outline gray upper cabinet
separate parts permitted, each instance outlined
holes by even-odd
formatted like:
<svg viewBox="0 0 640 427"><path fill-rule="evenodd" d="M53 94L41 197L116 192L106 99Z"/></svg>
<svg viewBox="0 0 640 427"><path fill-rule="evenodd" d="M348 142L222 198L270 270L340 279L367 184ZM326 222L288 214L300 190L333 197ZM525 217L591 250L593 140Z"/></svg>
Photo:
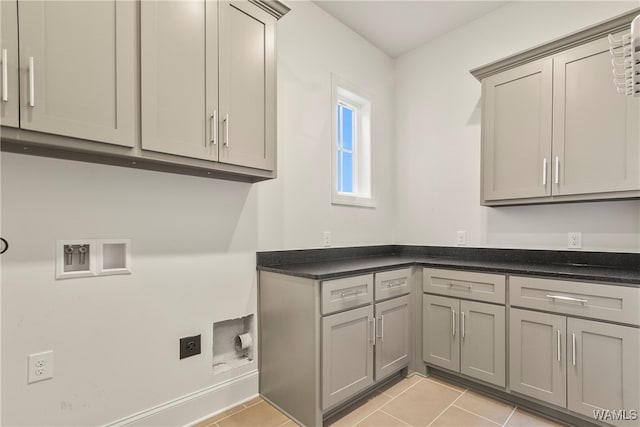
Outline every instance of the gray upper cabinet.
<svg viewBox="0 0 640 427"><path fill-rule="evenodd" d="M19 92L18 69L18 55L17 0L2 0L0 4L1 25L0 30L0 59L1 67L0 71L1 75L0 98L0 124L3 126L19 127Z"/></svg>
<svg viewBox="0 0 640 427"><path fill-rule="evenodd" d="M640 189L640 98L620 95L614 90L611 80L611 59L608 40L604 38L569 50L554 57L553 147L554 165L553 194L566 195L635 190Z"/></svg>
<svg viewBox="0 0 640 427"><path fill-rule="evenodd" d="M137 142L137 53L136 49L137 31L137 4L129 1L104 0L100 1L19 1L20 89L20 127L24 129L130 147L134 147Z"/></svg>
<svg viewBox="0 0 640 427"><path fill-rule="evenodd" d="M215 0L193 0L189 1L142 1L141 6L141 93L142 149L208 160L217 160L218 154L217 145L216 124L218 102L218 4Z"/></svg>
<svg viewBox="0 0 640 427"><path fill-rule="evenodd" d="M220 8L220 120L221 142L218 160L225 163L271 171L275 170L276 114L276 95L275 18L249 2L230 1L220 1Z"/></svg>
<svg viewBox="0 0 640 427"><path fill-rule="evenodd" d="M490 77L483 81L483 140L482 151L483 195L485 201L510 199L543 197L552 194L549 179L551 155L552 115L552 59L542 59Z"/></svg>
<svg viewBox="0 0 640 427"><path fill-rule="evenodd" d="M617 93L613 80L608 34L629 30L629 22L638 14L636 10L611 20L577 32L566 37L475 69L470 72L482 82L482 159L481 202L486 205L501 205L608 199L640 198L640 99Z"/></svg>

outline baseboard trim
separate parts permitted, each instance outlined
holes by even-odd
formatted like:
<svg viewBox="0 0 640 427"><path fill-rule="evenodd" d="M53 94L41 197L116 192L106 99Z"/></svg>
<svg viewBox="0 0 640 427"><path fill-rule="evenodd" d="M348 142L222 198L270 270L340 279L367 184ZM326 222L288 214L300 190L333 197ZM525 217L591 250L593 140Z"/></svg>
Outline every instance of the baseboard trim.
<svg viewBox="0 0 640 427"><path fill-rule="evenodd" d="M229 380L167 402L107 424L102 427L130 427L187 426L203 420L218 413L251 399L258 395L258 369Z"/></svg>

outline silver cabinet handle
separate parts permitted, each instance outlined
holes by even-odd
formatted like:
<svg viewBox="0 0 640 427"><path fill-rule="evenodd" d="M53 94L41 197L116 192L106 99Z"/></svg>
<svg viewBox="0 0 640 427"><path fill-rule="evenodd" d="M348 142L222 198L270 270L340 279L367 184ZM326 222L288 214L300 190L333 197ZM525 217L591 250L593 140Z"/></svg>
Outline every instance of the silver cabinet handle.
<svg viewBox="0 0 640 427"><path fill-rule="evenodd" d="M214 110L212 115L210 118L210 141L213 145L217 145L217 110Z"/></svg>
<svg viewBox="0 0 640 427"><path fill-rule="evenodd" d="M8 79L7 72L8 68L7 63L7 49L3 49L2 52L2 101L8 102Z"/></svg>
<svg viewBox="0 0 640 427"><path fill-rule="evenodd" d="M359 291L358 290L354 290L356 291L346 292L341 293L341 297L343 298L349 296L354 296L358 295Z"/></svg>
<svg viewBox="0 0 640 427"><path fill-rule="evenodd" d="M472 289L472 285L462 284L461 283L449 282L448 285L450 287L460 287L470 290Z"/></svg>
<svg viewBox="0 0 640 427"><path fill-rule="evenodd" d="M461 332L463 340L465 337L465 312L461 312L462 320L462 324L461 326L462 330Z"/></svg>
<svg viewBox="0 0 640 427"><path fill-rule="evenodd" d="M561 360L561 333L559 329L557 332L557 361L560 362Z"/></svg>
<svg viewBox="0 0 640 427"><path fill-rule="evenodd" d="M373 342L375 338L374 325L374 320L369 318L368 317L369 329L369 342Z"/></svg>
<svg viewBox="0 0 640 427"><path fill-rule="evenodd" d="M547 160L545 157L543 160L542 183L543 184L541 185L546 186L547 182Z"/></svg>
<svg viewBox="0 0 640 427"><path fill-rule="evenodd" d="M225 132L224 145L227 147L229 147L229 115L228 112L225 116L224 122L225 126Z"/></svg>
<svg viewBox="0 0 640 427"><path fill-rule="evenodd" d="M559 184L559 158L560 157L556 156L555 161L555 184Z"/></svg>
<svg viewBox="0 0 640 427"><path fill-rule="evenodd" d="M387 283L387 288L397 287L400 286L404 285L406 283L403 281L391 281Z"/></svg>
<svg viewBox="0 0 640 427"><path fill-rule="evenodd" d="M380 337L381 341L384 341L384 317L382 314L380 317Z"/></svg>
<svg viewBox="0 0 640 427"><path fill-rule="evenodd" d="M454 338L456 333L455 320L456 314L455 310L452 310L452 335Z"/></svg>
<svg viewBox="0 0 640 427"><path fill-rule="evenodd" d="M546 297L551 299L558 300L574 302L587 303L588 301L587 299L583 299L570 297L558 295L553 295L547 294Z"/></svg>
<svg viewBox="0 0 640 427"><path fill-rule="evenodd" d="M29 107L35 107L35 91L34 70L34 57L29 57Z"/></svg>
<svg viewBox="0 0 640 427"><path fill-rule="evenodd" d="M575 333L572 333L572 362L573 366L576 366L576 337Z"/></svg>

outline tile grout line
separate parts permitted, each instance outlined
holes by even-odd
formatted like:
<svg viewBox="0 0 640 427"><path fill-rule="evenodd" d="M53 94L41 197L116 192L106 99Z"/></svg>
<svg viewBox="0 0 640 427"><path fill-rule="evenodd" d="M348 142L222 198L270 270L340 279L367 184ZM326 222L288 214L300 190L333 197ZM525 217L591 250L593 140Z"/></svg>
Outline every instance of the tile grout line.
<svg viewBox="0 0 640 427"><path fill-rule="evenodd" d="M468 413L483 419L492 423L499 426L501 426L503 425L499 423L483 416L471 411L459 406L452 404L451 406Z"/></svg>
<svg viewBox="0 0 640 427"><path fill-rule="evenodd" d="M407 391L415 386L424 380L421 377L421 379L408 387L397 395L396 396L392 396L383 392L380 393L390 398L390 400L373 409L370 413L368 413L361 418L356 421L353 425L354 426L361 422L368 417L375 413L376 411L381 410L381 408L385 406L403 394Z"/></svg>
<svg viewBox="0 0 640 427"><path fill-rule="evenodd" d="M450 407L454 405L456 401L460 399L462 396L466 394L467 390L466 388L458 397L442 411L427 425L427 427L431 426L437 419L447 411Z"/></svg>
<svg viewBox="0 0 640 427"><path fill-rule="evenodd" d="M411 427L411 425L399 418L398 418L391 414L386 412L382 409L378 409L378 411L387 415L400 422L404 425Z"/></svg>
<svg viewBox="0 0 640 427"><path fill-rule="evenodd" d="M510 419L511 419L515 412L518 408L516 405L508 417L505 421L502 426L506 426Z"/></svg>

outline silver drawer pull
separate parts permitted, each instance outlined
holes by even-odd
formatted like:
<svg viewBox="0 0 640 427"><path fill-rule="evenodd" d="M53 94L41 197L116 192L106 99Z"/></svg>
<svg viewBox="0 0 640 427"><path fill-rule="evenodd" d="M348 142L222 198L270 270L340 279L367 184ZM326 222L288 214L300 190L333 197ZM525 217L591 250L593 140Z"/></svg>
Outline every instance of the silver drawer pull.
<svg viewBox="0 0 640 427"><path fill-rule="evenodd" d="M3 49L2 52L2 102L8 102L8 78L7 74L8 70L7 59L7 49Z"/></svg>
<svg viewBox="0 0 640 427"><path fill-rule="evenodd" d="M394 282L388 282L387 284L387 288L389 288L401 286L404 284L404 281L398 281Z"/></svg>
<svg viewBox="0 0 640 427"><path fill-rule="evenodd" d="M560 362L561 360L561 333L559 329L557 332L557 361Z"/></svg>
<svg viewBox="0 0 640 427"><path fill-rule="evenodd" d="M341 297L343 298L349 296L355 296L359 294L359 292L358 290L354 290L356 291L346 292L341 293Z"/></svg>
<svg viewBox="0 0 640 427"><path fill-rule="evenodd" d="M587 299L583 299L570 297L558 295L549 295L549 294L545 297L555 300L560 300L564 301L573 302L587 303L588 301Z"/></svg>
<svg viewBox="0 0 640 427"><path fill-rule="evenodd" d="M449 282L448 285L450 287L460 287L470 290L472 289L472 285L462 284L453 282Z"/></svg>

